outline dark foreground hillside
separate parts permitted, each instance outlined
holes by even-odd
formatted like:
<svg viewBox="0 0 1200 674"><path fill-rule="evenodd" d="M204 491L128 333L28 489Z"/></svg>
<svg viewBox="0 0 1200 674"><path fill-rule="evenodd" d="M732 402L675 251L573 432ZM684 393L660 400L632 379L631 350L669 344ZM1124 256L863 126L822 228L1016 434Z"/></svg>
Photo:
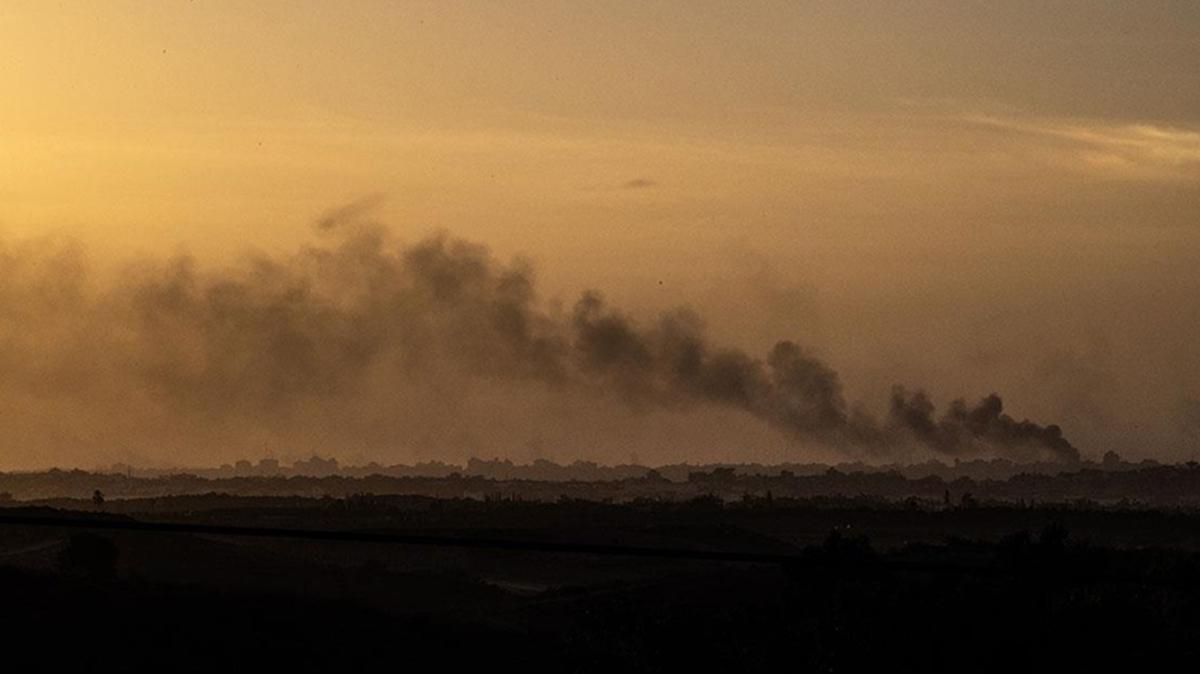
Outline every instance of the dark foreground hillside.
<svg viewBox="0 0 1200 674"><path fill-rule="evenodd" d="M760 506L750 518L710 504L634 509L598 504L426 504L426 517L379 503L333 506L326 499L283 507L238 502L224 509L112 515L30 509L0 509L0 514L88 517L98 522L197 522L356 532L413 531L494 541L573 542L656 549L760 553L765 563L535 551L283 539L0 524L0 621L7 662L28 664L26 671L393 671L409 669L613 672L722 671L1081 671L1088 668L1155 671L1200 657L1200 556L1177 545L1169 533L1192 528L1191 516L988 508L941 513ZM904 541L894 533L901 519L929 533ZM1150 543L1134 529L1148 524L1160 539ZM795 537L799 521L813 532L805 541Z"/></svg>

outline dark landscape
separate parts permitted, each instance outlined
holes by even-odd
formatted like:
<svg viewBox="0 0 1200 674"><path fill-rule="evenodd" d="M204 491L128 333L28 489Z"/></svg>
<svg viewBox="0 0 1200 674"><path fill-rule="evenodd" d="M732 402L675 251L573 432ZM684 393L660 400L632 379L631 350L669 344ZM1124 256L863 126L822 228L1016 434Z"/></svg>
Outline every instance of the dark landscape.
<svg viewBox="0 0 1200 674"><path fill-rule="evenodd" d="M803 670L1000 671L1106 667L1153 668L1196 655L1200 628L1200 466L1137 466L1111 461L1106 465L1062 467L1061 472L978 479L956 474L999 465L945 466L946 476L904 477L898 470L849 472L845 466L798 476L799 467L694 467L677 483L678 468L574 466L594 479L571 479L572 468L472 462L473 469L504 467L510 475L385 476L137 476L69 471L0 475L6 495L0 514L0 574L10 655L32 662L32 671L79 669L206 671L280 667L300 671L379 671L399 666L518 667L524 671L776 671L782 662ZM535 469L563 471L559 481L522 477Z"/></svg>

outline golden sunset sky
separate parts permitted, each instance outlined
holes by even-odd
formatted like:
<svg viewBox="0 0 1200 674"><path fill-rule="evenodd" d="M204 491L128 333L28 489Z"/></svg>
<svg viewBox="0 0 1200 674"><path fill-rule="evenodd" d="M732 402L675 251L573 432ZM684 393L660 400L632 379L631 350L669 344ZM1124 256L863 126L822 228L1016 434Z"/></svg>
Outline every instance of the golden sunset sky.
<svg viewBox="0 0 1200 674"><path fill-rule="evenodd" d="M585 288L597 288L638 318L682 304L699 310L715 338L760 353L782 337L806 343L840 372L850 399L879 410L893 382L928 387L939 401L999 391L1015 415L1057 422L1088 456L1113 448L1128 456L1200 457L1200 2L713 2L705 1L512 2L0 0L0 231L7 242L74 239L95 267L187 249L205 264L226 264L247 249L289 251L313 239L313 223L332 210L355 203L407 242L440 230L489 245L502 259L521 253L536 264L543 295L570 303ZM688 459L680 449L646 458ZM45 464L44 457L22 456L16 464Z"/></svg>

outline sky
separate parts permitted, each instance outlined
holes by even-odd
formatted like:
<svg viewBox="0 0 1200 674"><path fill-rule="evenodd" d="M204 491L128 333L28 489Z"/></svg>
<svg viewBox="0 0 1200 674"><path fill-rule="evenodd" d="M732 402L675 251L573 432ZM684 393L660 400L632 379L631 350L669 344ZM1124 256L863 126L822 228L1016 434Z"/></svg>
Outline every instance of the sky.
<svg viewBox="0 0 1200 674"><path fill-rule="evenodd" d="M591 288L641 326L682 305L701 317L710 341L765 358L778 340L793 340L837 372L847 404L885 415L894 384L928 391L937 407L998 392L1013 417L1057 424L1083 455L1200 459L1200 8L1195 2L515 2L7 1L0 3L0 302L0 367L0 422L12 431L0 467L102 464L120 459L155 464L209 464L263 454L334 454L345 460L405 461L492 455L563 460L833 460L848 454L826 442L799 440L742 411L673 402L644 409L595 392L549 413L542 384L500 382L474 372L486 391L463 398L460 386L402 403L378 392L337 393L338 405L379 408L371 422L303 408L320 428L293 424L303 405L255 420L161 402L124 361L107 364L109 386L82 394L95 354L76 342L130 327L113 297L186 257L206 274L241 279L265 256L299 275L312 248L342 250L359 236L318 231L323 217L385 228L391 250L411 250L437 233L486 245L499 271L517 256L535 270L539 311L552 318ZM149 400L124 411L111 405L134 389Z"/></svg>

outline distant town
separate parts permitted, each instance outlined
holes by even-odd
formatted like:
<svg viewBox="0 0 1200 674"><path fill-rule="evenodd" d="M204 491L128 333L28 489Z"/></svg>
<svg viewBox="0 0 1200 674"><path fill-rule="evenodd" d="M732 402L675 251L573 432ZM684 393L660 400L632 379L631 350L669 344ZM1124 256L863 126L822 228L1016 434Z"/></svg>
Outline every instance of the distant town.
<svg viewBox="0 0 1200 674"><path fill-rule="evenodd" d="M576 462L564 465L541 459L524 465L501 459L471 459L464 465L436 462L407 465L343 465L336 459L316 456L285 465L272 457L206 469L154 470L119 464L100 471L50 469L46 471L0 473L0 502L47 502L90 499L98 492L109 501L202 495L259 497L347 498L353 496L418 496L456 499L585 500L601 502L670 501L710 498L723 502L774 499L864 500L873 504L895 504L914 507L1074 503L1101 506L1200 508L1200 467L1196 463L1164 464L1153 461L1127 462L1111 451L1100 461L1019 463L1001 459L883 465L864 464L676 464L653 467Z"/></svg>

